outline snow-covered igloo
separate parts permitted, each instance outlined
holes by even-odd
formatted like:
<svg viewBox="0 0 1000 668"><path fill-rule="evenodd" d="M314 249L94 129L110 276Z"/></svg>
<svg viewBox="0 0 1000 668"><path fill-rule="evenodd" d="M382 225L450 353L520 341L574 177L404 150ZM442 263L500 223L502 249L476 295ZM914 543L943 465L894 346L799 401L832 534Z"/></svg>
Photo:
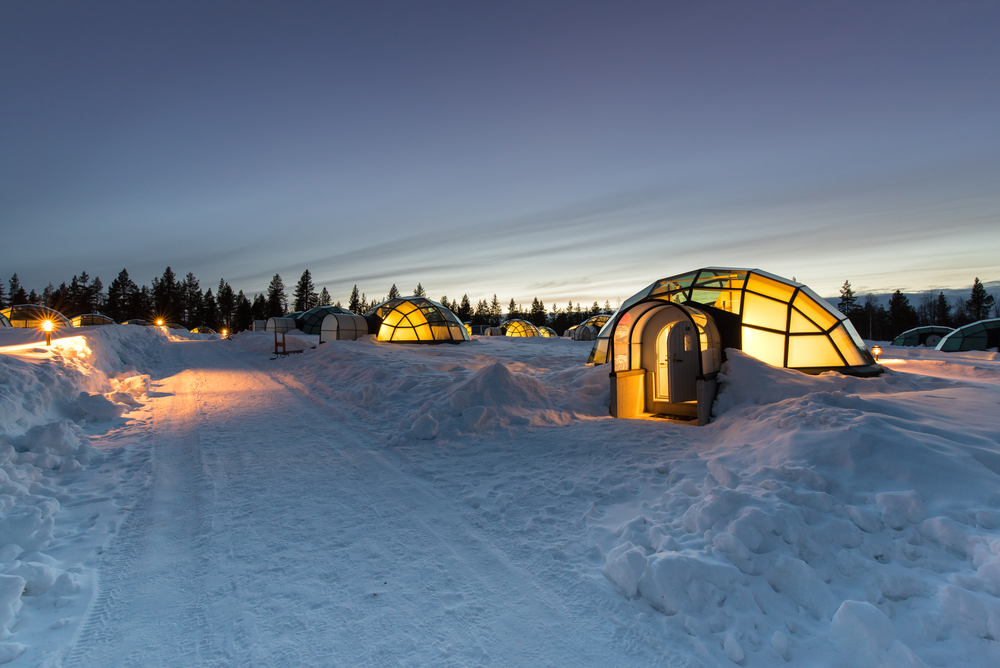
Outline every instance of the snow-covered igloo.
<svg viewBox="0 0 1000 668"><path fill-rule="evenodd" d="M458 317L447 307L422 297L408 296L388 300L370 309L364 316L369 322L369 330L377 332L376 337L379 341L418 343L457 343L470 340L470 335Z"/></svg>
<svg viewBox="0 0 1000 668"><path fill-rule="evenodd" d="M806 286L757 269L710 267L658 280L625 301L603 327L594 344L589 361L596 364L613 363L611 413L618 417L657 414L698 420L699 425L707 423L716 392L716 377L723 360L723 350L732 347L774 366L790 368L812 374L832 370L851 375L872 376L882 372L848 318Z"/></svg>

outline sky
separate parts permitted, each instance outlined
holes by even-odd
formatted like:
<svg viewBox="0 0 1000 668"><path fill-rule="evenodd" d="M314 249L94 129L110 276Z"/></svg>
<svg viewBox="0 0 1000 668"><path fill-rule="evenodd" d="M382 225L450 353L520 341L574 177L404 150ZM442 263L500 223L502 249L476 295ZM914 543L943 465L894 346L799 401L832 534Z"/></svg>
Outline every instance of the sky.
<svg viewBox="0 0 1000 668"><path fill-rule="evenodd" d="M420 281L432 298L461 296L618 303L656 279L704 266L756 267L806 283L823 295L832 296L847 279L857 292L922 291L1000 279L1000 3L990 2L353 2L7 2L0 9L0 273L38 290L84 271L109 283L124 266L136 282L147 283L170 265L180 276L192 271L206 288L222 278L248 293L263 291L275 272L290 286L309 268L316 284L345 302L354 283L370 297L385 295L394 282L405 295Z"/></svg>

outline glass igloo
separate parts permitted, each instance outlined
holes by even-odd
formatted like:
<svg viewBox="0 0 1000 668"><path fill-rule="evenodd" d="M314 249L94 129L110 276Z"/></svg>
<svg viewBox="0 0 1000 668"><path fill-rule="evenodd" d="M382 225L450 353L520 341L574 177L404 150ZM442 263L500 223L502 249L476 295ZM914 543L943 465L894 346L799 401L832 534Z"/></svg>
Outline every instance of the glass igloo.
<svg viewBox="0 0 1000 668"><path fill-rule="evenodd" d="M53 322L55 327L72 327L71 321L58 311L41 305L31 304L23 304L5 308L0 313L6 317L12 327L29 328L38 328L46 320Z"/></svg>
<svg viewBox="0 0 1000 668"><path fill-rule="evenodd" d="M993 348L1000 347L1000 319L987 319L968 324L955 330L944 337L936 346L936 350L949 352L978 350L983 351Z"/></svg>
<svg viewBox="0 0 1000 668"><path fill-rule="evenodd" d="M445 306L422 297L410 296L387 300L371 309L365 314L365 318L373 321L377 326L377 340L384 341L418 343L457 343L470 340L470 336L463 324L455 314Z"/></svg>
<svg viewBox="0 0 1000 668"><path fill-rule="evenodd" d="M519 319L512 319L501 323L500 328L502 335L510 337L535 337L542 336L537 327L529 322Z"/></svg>

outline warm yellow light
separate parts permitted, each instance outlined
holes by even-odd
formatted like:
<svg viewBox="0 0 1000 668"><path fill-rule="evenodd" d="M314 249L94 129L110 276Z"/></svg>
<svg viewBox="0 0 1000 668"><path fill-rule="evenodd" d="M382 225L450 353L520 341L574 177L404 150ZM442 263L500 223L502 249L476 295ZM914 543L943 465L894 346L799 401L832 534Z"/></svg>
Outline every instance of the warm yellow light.
<svg viewBox="0 0 1000 668"><path fill-rule="evenodd" d="M882 350L880 346L874 346L871 351L874 356L876 361L878 361L879 356L882 354Z"/></svg>
<svg viewBox="0 0 1000 668"><path fill-rule="evenodd" d="M157 326L162 326L164 325L164 321L162 319L158 319L156 322Z"/></svg>
<svg viewBox="0 0 1000 668"><path fill-rule="evenodd" d="M43 320L42 323L42 330L46 332L52 332L54 326L52 320Z"/></svg>
<svg viewBox="0 0 1000 668"><path fill-rule="evenodd" d="M228 335L228 331L227 329L223 329L222 332L222 336L225 337Z"/></svg>

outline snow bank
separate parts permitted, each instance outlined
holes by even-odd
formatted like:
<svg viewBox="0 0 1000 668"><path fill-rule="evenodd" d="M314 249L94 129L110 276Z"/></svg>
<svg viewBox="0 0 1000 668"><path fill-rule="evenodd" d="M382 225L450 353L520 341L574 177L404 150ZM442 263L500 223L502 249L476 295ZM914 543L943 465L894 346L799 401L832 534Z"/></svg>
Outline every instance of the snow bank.
<svg viewBox="0 0 1000 668"><path fill-rule="evenodd" d="M998 395L995 385L985 394L955 381L889 372L879 378L857 379L830 373L814 377L768 366L737 351L728 351L714 423L697 453L661 464L669 471L666 491L650 501L652 511L621 525L605 561L604 574L626 596L640 595L654 608L675 619L678 627L734 662L749 665L782 665L785 661L854 666L993 665L1000 663L1000 582L1000 538L997 534L1000 472L995 411Z"/></svg>
<svg viewBox="0 0 1000 668"><path fill-rule="evenodd" d="M149 375L140 373L165 339L158 329L120 326L68 330L69 335L54 339L51 347L40 345L22 332L0 332L0 642L9 637L25 597L46 598L52 606L79 590L73 564L61 564L44 553L57 540L54 531L61 504L75 499L65 488L77 479L73 476L100 459L82 426L121 417L142 401L149 389ZM27 648L19 643L0 643L0 664L17 658Z"/></svg>

